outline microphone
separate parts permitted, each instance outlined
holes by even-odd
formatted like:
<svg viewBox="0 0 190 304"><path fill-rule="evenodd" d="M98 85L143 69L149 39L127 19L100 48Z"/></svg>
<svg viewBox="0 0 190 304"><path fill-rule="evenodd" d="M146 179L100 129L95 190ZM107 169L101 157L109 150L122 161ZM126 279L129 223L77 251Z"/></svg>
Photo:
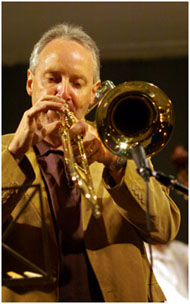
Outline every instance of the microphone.
<svg viewBox="0 0 190 304"><path fill-rule="evenodd" d="M145 150L143 146L139 144L135 144L130 150L130 153L132 157L135 162L137 167L137 172L146 180L144 181L148 181L150 176L151 176L151 170L147 159L146 156Z"/></svg>
<svg viewBox="0 0 190 304"><path fill-rule="evenodd" d="M151 170L149 165L148 160L146 157L146 153L145 152L144 147L139 144L135 144L130 150L129 149L131 156L135 162L137 167L137 171L142 178L147 182L149 181L149 177L151 176L155 177L158 181L167 187L173 187L174 189L179 191L187 195L188 195L188 188L179 182L175 177L171 175L167 175L164 173L159 171Z"/></svg>

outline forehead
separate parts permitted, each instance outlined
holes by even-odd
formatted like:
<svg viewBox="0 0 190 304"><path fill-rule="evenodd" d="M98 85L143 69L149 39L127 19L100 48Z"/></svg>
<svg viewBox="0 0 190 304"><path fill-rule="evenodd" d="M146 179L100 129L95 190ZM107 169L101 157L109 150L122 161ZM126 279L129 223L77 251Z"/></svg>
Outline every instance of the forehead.
<svg viewBox="0 0 190 304"><path fill-rule="evenodd" d="M66 40L59 38L60 39L55 39L49 42L42 50L39 55L39 65L44 65L47 67L53 65L55 66L57 64L60 68L62 64L65 68L67 67L71 67L72 66L77 68L78 67L84 68L93 69L93 57L91 52L85 47L78 42L76 41L70 40Z"/></svg>

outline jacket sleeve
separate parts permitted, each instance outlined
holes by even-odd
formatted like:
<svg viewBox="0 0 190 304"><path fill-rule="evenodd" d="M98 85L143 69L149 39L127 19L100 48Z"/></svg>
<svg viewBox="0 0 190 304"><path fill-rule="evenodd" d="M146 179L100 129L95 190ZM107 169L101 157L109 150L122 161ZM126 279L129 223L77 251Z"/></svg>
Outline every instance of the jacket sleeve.
<svg viewBox="0 0 190 304"><path fill-rule="evenodd" d="M2 212L3 224L7 220L13 210L29 186L34 181L35 175L31 165L26 156L23 159L19 165L12 155L8 149L9 142L11 141L12 137L11 135L4 135L2 141L2 204L3 202L2 208Z"/></svg>
<svg viewBox="0 0 190 304"><path fill-rule="evenodd" d="M148 241L149 237L146 224L147 208L145 195L146 191L146 186L144 181L141 176L137 173L135 164L133 160L128 160L124 178L123 179L120 184L112 188L107 189L113 198L117 208L124 218L128 220L138 231L144 241ZM152 243L166 243L175 238L178 232L180 224L180 211L169 195L169 189L162 185L153 177L151 177L149 183L149 210L151 234L151 239Z"/></svg>

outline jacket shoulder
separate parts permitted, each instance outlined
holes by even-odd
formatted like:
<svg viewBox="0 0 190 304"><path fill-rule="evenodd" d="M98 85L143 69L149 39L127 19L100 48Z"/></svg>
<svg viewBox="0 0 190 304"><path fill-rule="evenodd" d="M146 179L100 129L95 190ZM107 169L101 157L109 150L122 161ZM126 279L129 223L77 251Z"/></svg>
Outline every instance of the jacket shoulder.
<svg viewBox="0 0 190 304"><path fill-rule="evenodd" d="M14 135L14 133L8 133L10 134L6 134L2 135L2 145L7 145L12 139Z"/></svg>

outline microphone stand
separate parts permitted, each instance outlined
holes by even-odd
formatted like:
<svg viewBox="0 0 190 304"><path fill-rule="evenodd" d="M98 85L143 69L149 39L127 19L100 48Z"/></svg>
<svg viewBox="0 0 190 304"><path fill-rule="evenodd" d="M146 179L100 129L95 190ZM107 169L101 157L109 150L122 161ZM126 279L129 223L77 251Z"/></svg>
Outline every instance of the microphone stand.
<svg viewBox="0 0 190 304"><path fill-rule="evenodd" d="M155 177L156 179L164 185L168 187L171 187L178 191L179 191L187 195L188 195L188 188L184 185L179 182L175 177L171 175L166 175L165 173L158 171L154 171L154 169L151 173L151 176Z"/></svg>
<svg viewBox="0 0 190 304"><path fill-rule="evenodd" d="M142 178L144 179L146 187L146 208L147 206L146 215L146 222L148 237L148 241L150 257L150 267L149 284L150 302L153 302L152 291L151 285L153 272L153 259L152 255L151 238L151 224L149 212L150 203L149 200L149 179L152 175L154 177L160 182L164 185L168 187L170 186L177 190L182 192L186 194L188 194L188 188L180 183L171 175L167 175L161 172L155 171L156 170L151 170L148 161L146 157L146 154L143 146L136 144L130 149L130 153L137 166L137 171Z"/></svg>
<svg viewBox="0 0 190 304"><path fill-rule="evenodd" d="M145 152L144 147L138 144L136 144L130 149L130 153L132 157L135 162L137 167L137 171L142 178L147 182L149 181L150 176L152 176L151 170L149 165L148 160L146 157L146 153Z"/></svg>
<svg viewBox="0 0 190 304"><path fill-rule="evenodd" d="M137 171L144 180L145 181L145 185L146 191L145 189L146 205L146 225L148 237L147 237L149 249L150 257L150 261L149 286L149 292L150 302L153 302L152 287L153 266L152 248L151 245L152 241L151 232L150 210L149 193L149 179L151 175L151 172L144 148L144 147L138 144L136 144L130 149L130 153L137 166Z"/></svg>
<svg viewBox="0 0 190 304"><path fill-rule="evenodd" d="M174 188L176 190L188 195L188 188L177 180L174 176L170 175L168 175L160 171L151 170L147 160L145 151L143 147L141 145L137 144L138 145L135 145L130 149L131 155L135 162L137 166L137 171L142 178L147 182L152 175L154 177L165 186Z"/></svg>

